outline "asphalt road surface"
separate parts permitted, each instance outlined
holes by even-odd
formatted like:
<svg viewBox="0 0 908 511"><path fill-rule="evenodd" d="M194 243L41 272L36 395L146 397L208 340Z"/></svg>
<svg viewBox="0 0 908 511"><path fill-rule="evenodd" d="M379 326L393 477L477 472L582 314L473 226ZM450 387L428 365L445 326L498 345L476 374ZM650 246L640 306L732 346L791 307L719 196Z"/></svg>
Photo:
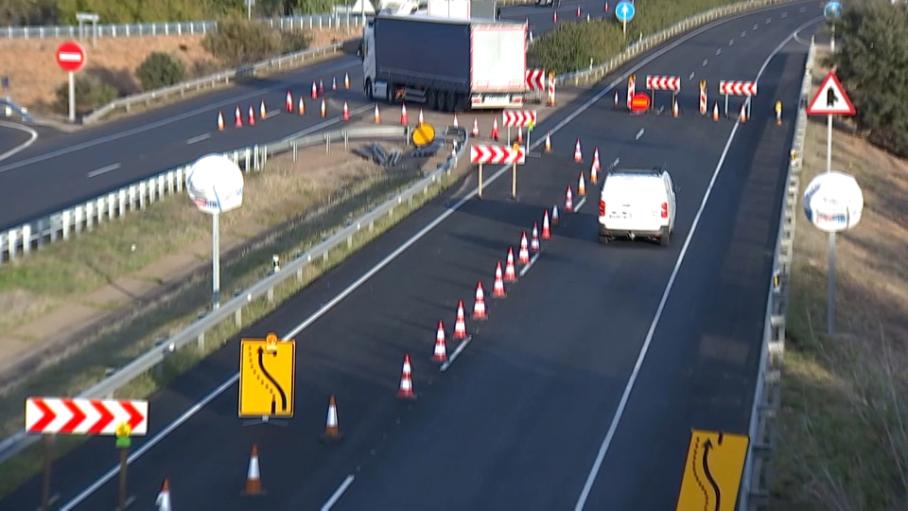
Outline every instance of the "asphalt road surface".
<svg viewBox="0 0 908 511"><path fill-rule="evenodd" d="M151 509L162 477L170 477L174 509L319 509L328 502L340 509L673 509L691 428L746 433L758 363L772 256L794 116L790 110L782 127L774 126L772 106L776 99L796 105L809 37L821 12L815 3L797 3L768 9L704 27L627 66L621 73L682 75L681 105L695 105L699 79L760 79L750 122L712 121L686 108L678 120L665 113L633 116L612 107L611 78L540 124L537 134L552 132L554 153L530 157L519 173L519 201L509 199L510 175L487 169L484 199L474 197L472 178L428 204L242 334L256 338L271 330L297 338L296 418L283 424L245 424L236 418L238 345L234 340L151 398L149 436L134 441L129 483L135 509ZM598 244L595 188L576 214L563 212L564 189L589 167L593 148L598 146L603 167L666 165L673 174L678 199L677 222L669 248L642 241ZM549 206L558 203L562 219L536 261L500 301L489 298L489 320L467 323L473 338L444 373L431 360L437 320L444 320L450 335L458 298L470 305L477 280L482 280L489 297L494 266ZM55 463L54 489L62 509L108 509L116 502L116 455L111 438L92 439ZM337 394L343 443L328 446L319 443L329 394ZM251 444L258 443L265 496L241 496ZM412 354L417 401L401 403L395 399L404 352ZM0 503L2 509L34 509L41 484L37 477ZM572 162L574 143L580 137L585 152L582 166ZM656 107L667 105L667 97L656 97Z"/></svg>

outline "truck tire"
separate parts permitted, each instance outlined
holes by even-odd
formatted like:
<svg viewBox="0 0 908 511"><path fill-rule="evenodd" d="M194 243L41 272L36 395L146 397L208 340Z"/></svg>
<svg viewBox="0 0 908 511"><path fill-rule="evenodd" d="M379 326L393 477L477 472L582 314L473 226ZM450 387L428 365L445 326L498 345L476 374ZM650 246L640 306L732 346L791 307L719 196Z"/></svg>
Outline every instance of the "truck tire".
<svg viewBox="0 0 908 511"><path fill-rule="evenodd" d="M660 238L659 239L660 245L664 247L669 245L670 241L670 232L671 234L670 228L666 226L661 228Z"/></svg>
<svg viewBox="0 0 908 511"><path fill-rule="evenodd" d="M372 83L370 79L366 79L364 87L364 92L367 98L370 102L374 101L374 97L373 92Z"/></svg>
<svg viewBox="0 0 908 511"><path fill-rule="evenodd" d="M448 112L454 112L455 110L457 99L457 93L453 92L447 92L446 97L447 101L446 101L444 110Z"/></svg>
<svg viewBox="0 0 908 511"><path fill-rule="evenodd" d="M426 100L426 105L431 109L435 109L435 104L437 100L437 92L433 89L428 89L425 94Z"/></svg>
<svg viewBox="0 0 908 511"><path fill-rule="evenodd" d="M439 90L436 94L436 101L434 105L433 104L433 109L440 111L444 111L447 100L447 92Z"/></svg>

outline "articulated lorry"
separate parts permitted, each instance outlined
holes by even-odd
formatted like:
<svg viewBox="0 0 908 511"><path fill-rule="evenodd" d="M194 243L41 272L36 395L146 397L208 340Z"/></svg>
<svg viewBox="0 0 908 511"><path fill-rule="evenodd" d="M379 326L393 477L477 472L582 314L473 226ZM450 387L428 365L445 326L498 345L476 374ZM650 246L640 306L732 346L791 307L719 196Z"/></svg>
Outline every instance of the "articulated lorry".
<svg viewBox="0 0 908 511"><path fill-rule="evenodd" d="M463 20L422 16L379 16L368 22L364 30L362 52L365 90L367 97L392 102L418 102L440 111L456 111L470 109L520 108L523 104L525 91L526 47L527 24L475 19Z"/></svg>

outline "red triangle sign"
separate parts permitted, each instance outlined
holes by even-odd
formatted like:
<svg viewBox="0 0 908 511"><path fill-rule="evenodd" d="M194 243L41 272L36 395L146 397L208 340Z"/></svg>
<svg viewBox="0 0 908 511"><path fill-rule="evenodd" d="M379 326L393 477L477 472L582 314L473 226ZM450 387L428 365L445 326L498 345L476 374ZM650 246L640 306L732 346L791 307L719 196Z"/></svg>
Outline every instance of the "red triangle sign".
<svg viewBox="0 0 908 511"><path fill-rule="evenodd" d="M824 79L813 98L808 105L806 113L811 116L833 115L854 116L856 112L854 107L844 88L833 69Z"/></svg>

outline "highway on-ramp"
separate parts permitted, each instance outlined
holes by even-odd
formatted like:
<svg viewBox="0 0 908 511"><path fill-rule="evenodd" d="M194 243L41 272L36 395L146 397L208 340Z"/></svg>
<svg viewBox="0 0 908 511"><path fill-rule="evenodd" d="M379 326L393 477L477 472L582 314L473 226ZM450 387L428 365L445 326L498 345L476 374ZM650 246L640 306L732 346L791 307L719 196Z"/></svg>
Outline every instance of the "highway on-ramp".
<svg viewBox="0 0 908 511"><path fill-rule="evenodd" d="M698 79L760 79L752 117L746 124L700 117L688 106L679 119L653 114L633 117L613 109L609 85L598 86L539 125L538 133L553 131L554 154L531 156L520 171L520 201L509 200L509 175L490 183L481 201L472 194L472 179L428 204L242 334L256 338L271 330L297 339L296 418L284 424L245 424L236 418L238 345L233 341L151 398L150 435L135 441L129 481L139 509L151 509L162 477L170 477L174 509L320 509L327 501L342 509L673 509L691 428L746 433L756 375L777 219L783 192L793 115L779 128L772 120L772 103L797 104L806 47L792 37L798 29L807 38L820 12L811 2L780 6L713 24L656 50L623 71L683 75L682 105L695 105ZM643 242L597 243L595 186L577 213L565 213L538 259L500 301L489 298L489 320L468 322L472 340L444 373L430 360L437 320L445 320L449 335L458 298L470 305L477 280L483 280L488 298L494 266L552 203L562 205L564 191L588 165L595 146L605 167L666 165L672 173L678 197L677 225L669 248ZM56 462L54 485L62 509L104 509L116 502L115 451L108 438L91 440ZM330 394L337 396L344 441L336 446L319 443ZM265 496L241 496L251 444L258 445ZM403 353L412 354L416 402L398 402L395 397ZM0 503L4 509L33 509L40 493L37 478ZM574 143L580 137L585 152L582 166L572 162Z"/></svg>

